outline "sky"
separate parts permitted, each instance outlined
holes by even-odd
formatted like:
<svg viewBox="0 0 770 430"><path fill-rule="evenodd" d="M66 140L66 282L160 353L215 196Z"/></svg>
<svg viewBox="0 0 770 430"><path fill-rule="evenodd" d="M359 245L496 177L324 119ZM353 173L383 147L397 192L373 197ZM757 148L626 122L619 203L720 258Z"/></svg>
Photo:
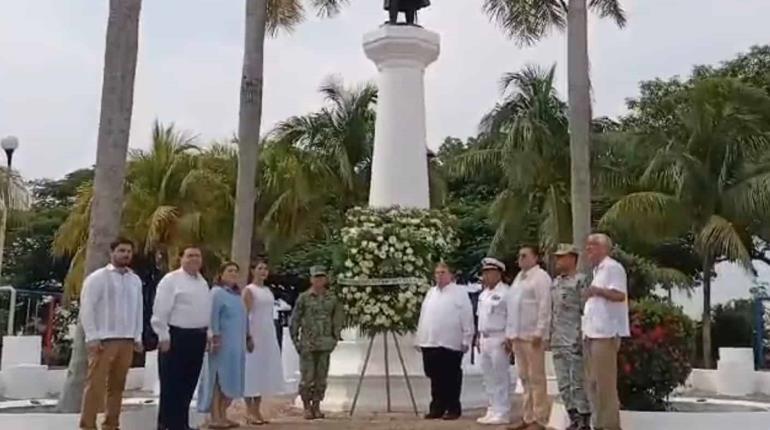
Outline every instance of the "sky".
<svg viewBox="0 0 770 430"><path fill-rule="evenodd" d="M13 161L26 178L60 177L70 171L93 164L95 157L108 0L0 0L0 136L17 135L22 143ZM151 125L156 118L198 136L201 145L231 137L236 129L243 32L244 0L144 0L140 26L140 43L130 144L134 148L148 147ZM609 21L590 19L589 42L595 115L623 115L626 98L636 95L640 80L689 74L693 65L719 63L757 44L770 43L770 0L625 0L629 23L622 31ZM532 47L522 48L509 39L482 13L482 0L437 0L419 16L423 26L441 34L442 54L426 73L426 102L429 146L437 147L446 136L474 136L479 119L499 99L499 77L531 63L547 67L557 63L558 87L562 95L566 94L566 40L558 33ZM335 75L351 85L377 78L375 66L362 54L362 36L386 19L381 0L353 0L337 18L321 20L311 17L291 34L282 33L266 44L264 115L262 128L266 131L283 119L319 108L324 102L316 90L327 77ZM742 287L749 281L739 273L722 279L742 279Z"/></svg>

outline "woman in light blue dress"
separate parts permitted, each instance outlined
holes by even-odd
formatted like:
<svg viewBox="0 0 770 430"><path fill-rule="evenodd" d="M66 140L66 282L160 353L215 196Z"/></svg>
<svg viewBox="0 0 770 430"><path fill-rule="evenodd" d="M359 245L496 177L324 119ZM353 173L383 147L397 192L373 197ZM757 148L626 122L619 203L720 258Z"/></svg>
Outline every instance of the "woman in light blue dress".
<svg viewBox="0 0 770 430"><path fill-rule="evenodd" d="M236 263L228 262L221 266L218 277L212 290L212 303L210 329L210 345L206 372L202 376L198 402L199 411L212 414L208 427L216 429L236 428L238 424L227 419L226 412L232 400L243 397L244 391L245 353L254 348L248 333L247 315L237 283L239 267Z"/></svg>

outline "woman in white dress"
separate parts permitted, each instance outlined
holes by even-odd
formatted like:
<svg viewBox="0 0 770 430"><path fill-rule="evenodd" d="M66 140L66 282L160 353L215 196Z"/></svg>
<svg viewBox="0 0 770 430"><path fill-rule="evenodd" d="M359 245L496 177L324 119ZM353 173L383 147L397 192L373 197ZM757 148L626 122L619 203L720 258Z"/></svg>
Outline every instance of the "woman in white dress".
<svg viewBox="0 0 770 430"><path fill-rule="evenodd" d="M257 425L268 423L263 417L260 408L262 396L268 396L282 394L285 389L281 355L277 339L273 317L275 299L269 288L264 284L269 274L269 268L266 260L259 260L250 267L249 284L244 290L243 299L248 312L249 330L253 340L254 347L252 352L246 354L245 384L245 394L248 410L248 424Z"/></svg>

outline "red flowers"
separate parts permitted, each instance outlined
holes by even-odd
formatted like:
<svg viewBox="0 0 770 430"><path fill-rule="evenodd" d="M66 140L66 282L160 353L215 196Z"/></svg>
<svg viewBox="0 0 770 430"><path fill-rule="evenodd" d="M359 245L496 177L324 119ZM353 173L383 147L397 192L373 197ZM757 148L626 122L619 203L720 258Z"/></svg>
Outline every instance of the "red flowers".
<svg viewBox="0 0 770 430"><path fill-rule="evenodd" d="M662 301L651 299L644 299L630 305L631 338L623 340L618 359L619 392L622 404L627 408L641 410L665 410L667 396L678 386L684 382L692 369L688 359L693 355L691 339L694 335L694 324L680 309Z"/></svg>

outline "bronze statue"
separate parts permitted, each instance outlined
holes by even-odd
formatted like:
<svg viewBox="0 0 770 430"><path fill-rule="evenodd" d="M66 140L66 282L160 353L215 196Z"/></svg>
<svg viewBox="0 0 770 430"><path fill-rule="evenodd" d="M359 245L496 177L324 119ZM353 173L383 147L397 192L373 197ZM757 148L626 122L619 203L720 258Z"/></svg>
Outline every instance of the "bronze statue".
<svg viewBox="0 0 770 430"><path fill-rule="evenodd" d="M389 11L389 20L388 24L393 25L398 25L398 16L400 12L404 12L406 19L406 25L415 25L416 13L419 9L430 6L430 0L384 0L384 8Z"/></svg>

